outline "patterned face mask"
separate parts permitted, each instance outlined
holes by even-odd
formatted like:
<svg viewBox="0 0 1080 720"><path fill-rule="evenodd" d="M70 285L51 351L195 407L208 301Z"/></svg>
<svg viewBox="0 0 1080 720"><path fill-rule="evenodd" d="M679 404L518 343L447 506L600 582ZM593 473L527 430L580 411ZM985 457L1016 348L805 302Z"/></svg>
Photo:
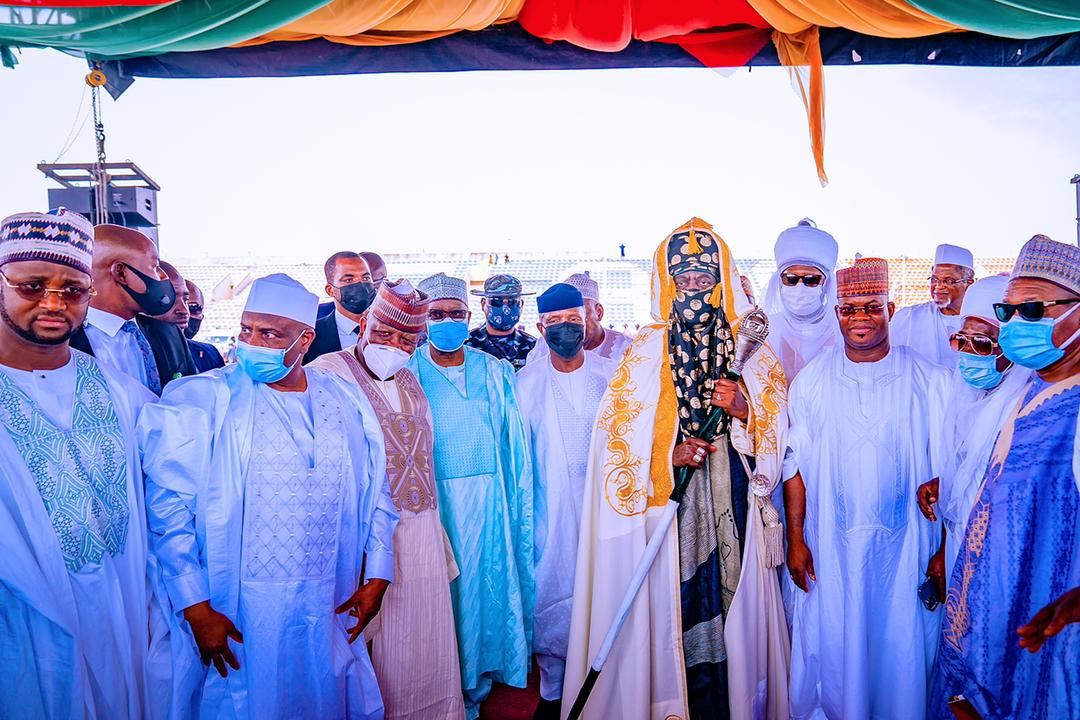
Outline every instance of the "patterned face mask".
<svg viewBox="0 0 1080 720"><path fill-rule="evenodd" d="M699 329L704 328L710 324L715 316L716 310L710 302L709 298L714 290L710 289L698 291L677 291L674 300L674 311L682 324L693 329Z"/></svg>
<svg viewBox="0 0 1080 720"><path fill-rule="evenodd" d="M521 314L521 303L519 298L494 298L489 299L486 310L486 318L489 324L496 329L503 331L512 329L518 324Z"/></svg>

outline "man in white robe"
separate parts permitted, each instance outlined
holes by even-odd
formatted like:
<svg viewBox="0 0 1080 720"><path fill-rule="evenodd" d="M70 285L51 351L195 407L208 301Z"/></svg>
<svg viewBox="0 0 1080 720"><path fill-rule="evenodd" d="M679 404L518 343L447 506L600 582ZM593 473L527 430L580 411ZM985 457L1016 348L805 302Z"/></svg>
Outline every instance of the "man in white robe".
<svg viewBox="0 0 1080 720"><path fill-rule="evenodd" d="M974 281L974 261L971 251L961 247L942 243L936 249L934 263L929 281L932 301L898 310L890 326L890 335L893 345L905 345L914 349L930 361L949 370L955 368L957 355L950 349L949 337L961 328L960 312L965 294Z"/></svg>
<svg viewBox="0 0 1080 720"><path fill-rule="evenodd" d="M392 535L398 518L387 489L383 436L373 409L357 389L333 374L299 366L313 338L318 299L287 275L272 275L253 282L241 321L237 364L170 384L161 401L141 414L138 431L145 466L151 547L161 567L155 590L168 609L174 676L170 708L174 717L225 718L383 718L383 707L362 630L377 611L393 573Z"/></svg>
<svg viewBox="0 0 1080 720"><path fill-rule="evenodd" d="M148 668L149 654L146 524L142 474L133 432L139 407L154 397L137 380L106 368L90 356L68 346L71 333L82 324L92 292L91 264L93 228L81 216L62 210L49 214L23 213L0 222L0 412L4 430L0 435L0 580L0 718L128 719L155 718Z"/></svg>
<svg viewBox="0 0 1080 720"><path fill-rule="evenodd" d="M602 322L605 312L604 308L599 299L599 285L587 271L569 276L564 283L576 288L583 296L585 304L585 333L584 349L617 363L633 340L626 334L603 326ZM537 342L527 357L527 364L546 359L550 353L547 343Z"/></svg>
<svg viewBox="0 0 1080 720"><path fill-rule="evenodd" d="M940 612L925 608L917 595L928 560L940 541L940 527L920 516L916 503L917 486L940 473L944 432L943 398L948 388L948 374L907 347L889 345L889 319L894 309L888 298L888 270L884 259L864 258L837 273L839 304L836 311L845 342L809 362L792 385L789 406L790 430L785 489L788 541L788 565L793 581L803 592L796 593L792 627L791 717L839 720L922 718L925 712L928 680L935 653Z"/></svg>
<svg viewBox="0 0 1080 720"><path fill-rule="evenodd" d="M817 228L811 220L805 219L780 233L774 247L777 270L771 278L766 292L764 307L769 317L769 344L781 363L789 386L803 367L815 356L840 343L840 334L832 309L835 305L835 270L839 246L830 234Z"/></svg>
<svg viewBox="0 0 1080 720"><path fill-rule="evenodd" d="M534 718L558 718L568 642L578 541L589 447L598 407L614 369L610 360L584 349L586 307L582 293L570 284L558 283L537 298L539 316L538 329L549 351L544 361L530 363L516 375L516 391L529 436L534 462L534 495L536 599L533 649L540 672L540 706Z"/></svg>
<svg viewBox="0 0 1080 720"><path fill-rule="evenodd" d="M958 356L957 369L952 378L946 418L948 461L943 476L924 483L919 489L919 508L928 519L936 521L940 512L945 536L940 549L931 559L926 573L938 583L940 598L944 602L946 585L954 567L975 500L1000 429L1019 400L1031 377L1030 370L1015 365L1005 357L999 343L1000 322L995 315L993 304L1003 301L1009 281L1008 275L999 275L978 280L966 293L961 312L962 327L951 339L951 344Z"/></svg>

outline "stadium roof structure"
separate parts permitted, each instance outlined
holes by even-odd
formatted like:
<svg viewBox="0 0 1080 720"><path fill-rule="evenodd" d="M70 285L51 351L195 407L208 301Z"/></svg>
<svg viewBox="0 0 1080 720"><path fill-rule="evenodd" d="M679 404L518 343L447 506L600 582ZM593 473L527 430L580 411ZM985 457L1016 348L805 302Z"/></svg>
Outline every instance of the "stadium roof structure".
<svg viewBox="0 0 1080 720"><path fill-rule="evenodd" d="M823 184L823 65L926 64L1006 67L1080 65L1080 2L1069 0L217 0L10 0L0 5L0 61L15 66L15 47L47 47L84 55L108 75L108 89L117 97L136 77L183 78L290 76L366 73L786 65L810 70L800 81L808 114L814 156Z"/></svg>

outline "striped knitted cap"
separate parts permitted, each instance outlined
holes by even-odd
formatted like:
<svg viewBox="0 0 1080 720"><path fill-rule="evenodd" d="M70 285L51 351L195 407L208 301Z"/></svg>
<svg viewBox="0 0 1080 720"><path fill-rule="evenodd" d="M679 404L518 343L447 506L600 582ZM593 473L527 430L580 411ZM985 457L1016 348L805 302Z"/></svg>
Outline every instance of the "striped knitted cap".
<svg viewBox="0 0 1080 720"><path fill-rule="evenodd" d="M1014 266L1011 278L1027 277L1048 280L1080 295L1080 247L1055 241L1044 235L1034 235L1021 249Z"/></svg>
<svg viewBox="0 0 1080 720"><path fill-rule="evenodd" d="M413 287L407 279L394 282L386 281L381 285L369 310L370 314L381 323L402 332L419 333L426 327L428 307L430 303L429 296Z"/></svg>
<svg viewBox="0 0 1080 720"><path fill-rule="evenodd" d="M67 266L90 275L92 266L93 228L90 222L80 215L64 208L57 208L46 213L22 213L9 216L0 222L0 266L13 262L28 261L45 261Z"/></svg>
<svg viewBox="0 0 1080 720"><path fill-rule="evenodd" d="M837 286L837 295L841 298L845 297L871 295L887 295L889 291L889 281L887 260L879 258L857 258L852 267L839 269L836 274Z"/></svg>

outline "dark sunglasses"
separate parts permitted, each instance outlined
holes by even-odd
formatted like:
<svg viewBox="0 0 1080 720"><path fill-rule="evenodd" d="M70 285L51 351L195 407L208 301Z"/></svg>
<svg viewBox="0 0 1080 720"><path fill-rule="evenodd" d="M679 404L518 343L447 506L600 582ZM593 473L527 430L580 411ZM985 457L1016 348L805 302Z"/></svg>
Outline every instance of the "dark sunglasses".
<svg viewBox="0 0 1080 720"><path fill-rule="evenodd" d="M860 312L868 316L877 316L882 314L887 309L885 305L878 303L871 303L863 306L856 306L848 304L838 306L837 309L840 315L844 317L851 317Z"/></svg>
<svg viewBox="0 0 1080 720"><path fill-rule="evenodd" d="M813 288L819 286L823 280L823 276L819 274L807 275L799 275L792 273L782 273L780 277L783 284L790 287L794 287L801 282L807 287Z"/></svg>
<svg viewBox="0 0 1080 720"><path fill-rule="evenodd" d="M188 303L188 307L189 313L193 314L197 314L202 313L204 308L203 305L196 303Z"/></svg>
<svg viewBox="0 0 1080 720"><path fill-rule="evenodd" d="M1004 303L997 303L993 305L996 316L1000 322L1007 322L1017 313L1026 321L1037 321L1043 319L1047 307L1072 304L1080 302L1079 298L1048 301L1030 301L1016 304Z"/></svg>
<svg viewBox="0 0 1080 720"><path fill-rule="evenodd" d="M35 280L15 283L11 281L1 272L0 276L6 286L12 289L23 299L30 302L40 302L49 294L57 294L65 304L80 305L87 303L91 297L97 294L93 287L70 285L57 289L47 288L41 281Z"/></svg>
<svg viewBox="0 0 1080 720"><path fill-rule="evenodd" d="M521 305L523 302L520 297L488 297L487 299L488 305L495 308L508 307L515 307Z"/></svg>
<svg viewBox="0 0 1080 720"><path fill-rule="evenodd" d="M994 353L995 348L999 347L999 343L988 336L982 335L968 335L958 332L952 334L949 339L951 349L956 352L964 352L966 348L970 348L972 354L980 356L988 356Z"/></svg>

